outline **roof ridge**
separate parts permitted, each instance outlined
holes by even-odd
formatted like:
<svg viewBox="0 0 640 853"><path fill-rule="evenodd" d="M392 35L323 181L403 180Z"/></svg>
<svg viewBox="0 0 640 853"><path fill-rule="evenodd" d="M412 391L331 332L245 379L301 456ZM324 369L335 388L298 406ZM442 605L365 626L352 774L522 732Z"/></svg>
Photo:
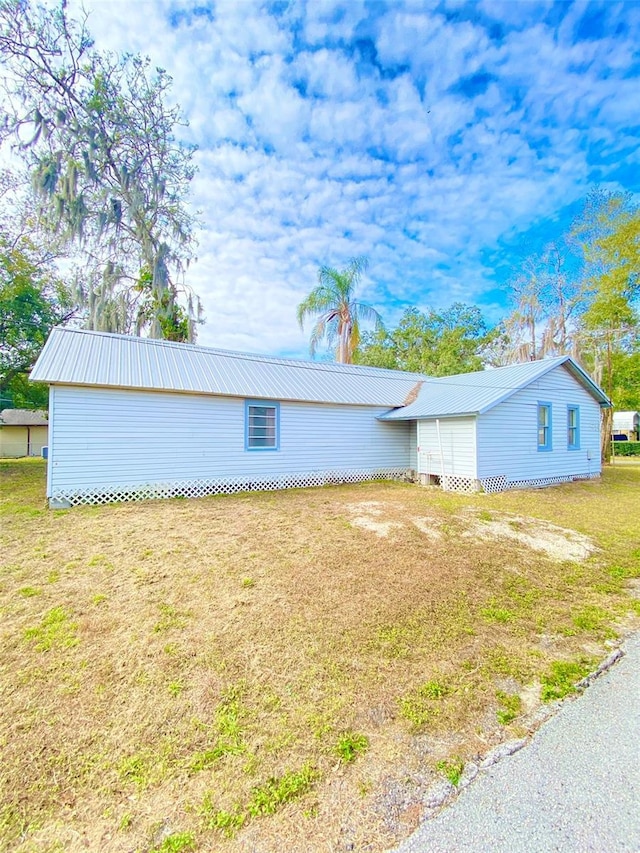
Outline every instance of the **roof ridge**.
<svg viewBox="0 0 640 853"><path fill-rule="evenodd" d="M300 358L285 357L223 349L199 344L172 341L94 330L81 329L70 327L54 327L53 332L71 333L109 338L115 338L126 341L167 348L180 349L187 348L192 351L203 352L245 360L274 364L283 363L292 367L344 374L351 373L356 374L365 372L375 375L384 375L391 379L405 380L409 377L415 377L421 381L432 378L423 374L387 368L380 368L367 365L349 364L344 364L336 362L314 362Z"/></svg>

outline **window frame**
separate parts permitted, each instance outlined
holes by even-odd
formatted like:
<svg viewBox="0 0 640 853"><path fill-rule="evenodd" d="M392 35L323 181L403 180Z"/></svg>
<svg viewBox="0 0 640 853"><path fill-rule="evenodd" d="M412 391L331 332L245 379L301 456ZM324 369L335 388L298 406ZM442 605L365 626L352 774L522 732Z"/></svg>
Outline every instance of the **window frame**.
<svg viewBox="0 0 640 853"><path fill-rule="evenodd" d="M254 452L276 452L280 450L280 406L279 402L268 400L252 400L246 399L245 404L245 451ZM275 413L275 442L273 446L263 445L250 445L250 429L251 409L255 407L273 409Z"/></svg>
<svg viewBox="0 0 640 853"><path fill-rule="evenodd" d="M567 448L569 451L580 450L580 409L579 405L573 404L567 404ZM576 418L573 427L571 423L571 413L575 413ZM571 442L571 433L573 429L575 432L575 441Z"/></svg>
<svg viewBox="0 0 640 853"><path fill-rule="evenodd" d="M553 421L552 416L552 403L547 401L538 401L537 406L537 450L540 452L551 452L553 448L552 435L552 425ZM541 426L540 414L543 409L548 412L548 422L546 426ZM540 443L540 429L546 429L546 442L543 444Z"/></svg>

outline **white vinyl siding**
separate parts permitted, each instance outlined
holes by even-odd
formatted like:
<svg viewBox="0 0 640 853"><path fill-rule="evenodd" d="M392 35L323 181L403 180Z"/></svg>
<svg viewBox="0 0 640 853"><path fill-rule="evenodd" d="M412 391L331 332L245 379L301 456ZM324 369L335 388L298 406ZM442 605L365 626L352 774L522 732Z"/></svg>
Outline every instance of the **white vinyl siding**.
<svg viewBox="0 0 640 853"><path fill-rule="evenodd" d="M414 471L418 471L417 440L418 430L416 421L409 421L410 441L410 458L409 467Z"/></svg>
<svg viewBox="0 0 640 853"><path fill-rule="evenodd" d="M451 475L477 479L475 417L470 417L446 418L440 419L440 441L438 437L438 429L436 420L419 420L417 437L418 445L418 473L429 475Z"/></svg>
<svg viewBox="0 0 640 853"><path fill-rule="evenodd" d="M600 407L591 395L571 375L562 365L558 367L478 418L478 477L505 476L508 482L578 474L596 474L600 472ZM538 405L542 401L551 405L551 451L538 452ZM569 449L567 439L567 408L570 404L580 408L580 449Z"/></svg>
<svg viewBox="0 0 640 853"><path fill-rule="evenodd" d="M122 486L228 476L253 476L313 472L410 467L410 425L406 422L389 423L376 420L386 407L280 402L280 452L262 453L245 451L245 400L239 398L87 387L55 386L51 395L53 429L51 439L48 492L89 489L117 485Z"/></svg>

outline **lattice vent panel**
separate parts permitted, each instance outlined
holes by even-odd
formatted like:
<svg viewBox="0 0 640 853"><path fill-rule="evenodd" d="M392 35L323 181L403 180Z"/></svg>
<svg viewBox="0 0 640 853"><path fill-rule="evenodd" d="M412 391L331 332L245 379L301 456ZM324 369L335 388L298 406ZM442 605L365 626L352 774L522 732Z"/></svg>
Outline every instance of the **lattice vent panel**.
<svg viewBox="0 0 640 853"><path fill-rule="evenodd" d="M481 479L480 483L484 491L488 493L493 493L511 489L517 489L538 488L563 483L596 478L600 476L597 472L580 474L550 477L509 481L503 476L490 477Z"/></svg>
<svg viewBox="0 0 640 853"><path fill-rule="evenodd" d="M441 486L444 491L451 491L466 494L471 494L479 491L478 481L474 479L465 477L450 475L441 476Z"/></svg>
<svg viewBox="0 0 640 853"><path fill-rule="evenodd" d="M64 506L99 505L117 502L124 502L181 497L186 498L196 498L219 494L231 494L248 491L263 491L353 483L376 479L411 479L411 471L407 469L378 469L376 470L363 470L314 472L275 476L267 478L234 477L203 479L132 486L115 486L98 489L69 491L61 490L55 492L51 499L52 505Z"/></svg>
<svg viewBox="0 0 640 853"><path fill-rule="evenodd" d="M488 493L495 493L503 491L508 488L506 476L502 475L500 476L495 476L481 479L480 483L484 491Z"/></svg>

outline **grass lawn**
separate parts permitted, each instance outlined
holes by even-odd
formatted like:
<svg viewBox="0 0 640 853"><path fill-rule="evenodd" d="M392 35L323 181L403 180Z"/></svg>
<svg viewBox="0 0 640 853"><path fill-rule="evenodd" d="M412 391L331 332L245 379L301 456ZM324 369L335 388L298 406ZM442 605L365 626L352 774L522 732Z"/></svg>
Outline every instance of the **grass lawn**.
<svg viewBox="0 0 640 853"><path fill-rule="evenodd" d="M539 703L565 695L617 638L640 623L636 578L640 575L640 463L609 467L603 479L540 490L467 497L403 484L387 483L49 511L44 504L44 466L38 459L0 462L2 473L0 799L0 848L15 851L279 851L382 851L411 830L419 818L424 790L440 778L458 779L461 769L500 741L526 733Z"/></svg>

